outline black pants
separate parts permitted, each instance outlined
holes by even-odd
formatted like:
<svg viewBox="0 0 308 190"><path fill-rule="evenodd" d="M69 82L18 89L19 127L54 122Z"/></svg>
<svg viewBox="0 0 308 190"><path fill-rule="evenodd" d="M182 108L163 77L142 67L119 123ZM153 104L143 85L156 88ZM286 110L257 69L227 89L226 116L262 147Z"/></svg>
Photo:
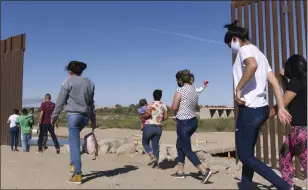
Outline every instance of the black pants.
<svg viewBox="0 0 308 190"><path fill-rule="evenodd" d="M54 127L52 125L48 124L42 124L41 123L40 128L38 143L38 150L40 151L44 150L42 148L44 139L44 135L48 133L46 132L49 132L54 144L55 148L58 149L60 148L57 138L54 131Z"/></svg>

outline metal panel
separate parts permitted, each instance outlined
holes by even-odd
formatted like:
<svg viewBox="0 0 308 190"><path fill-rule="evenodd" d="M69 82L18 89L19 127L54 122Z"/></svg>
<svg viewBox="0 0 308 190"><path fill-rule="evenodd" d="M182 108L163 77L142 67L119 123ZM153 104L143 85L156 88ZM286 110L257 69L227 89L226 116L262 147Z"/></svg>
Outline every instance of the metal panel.
<svg viewBox="0 0 308 190"><path fill-rule="evenodd" d="M293 21L294 17L293 4L293 0L283 0L279 1L275 0L276 1L232 1L231 6L231 13L232 21L237 18L240 22L240 25L249 28L249 22L251 22L251 27L250 34L252 38L252 42L256 45L258 45L260 50L264 52L270 64L278 77L281 66L283 66L289 56L296 53L301 54L306 57L302 47L307 44L307 1L295 1L296 22ZM275 156L278 154L283 142L283 136L289 133L289 129L284 131L279 121L278 121L276 125L274 119L270 119L262 128L263 140L263 145L260 155L258 148L261 144L258 140L256 147L257 156L260 160L263 154L265 164L270 164L274 169L278 166L279 158ZM268 97L269 105L273 107L273 90L270 84L268 86ZM300 178L300 169L297 157L295 162L296 176ZM265 24L264 26L263 11L263 6L265 6ZM269 159L269 145L268 134L270 137L270 162ZM276 134L278 137L278 150L276 146ZM242 17L242 10L244 7L244 21ZM250 18L248 18L249 5L250 5ZM258 39L256 39L256 33L258 29ZM304 18L302 17L302 10L304 10ZM280 29L278 24L272 24L280 22ZM266 44L266 53L264 48L264 46ZM296 28L296 33L294 33L294 28ZM303 35L306 39L301 39ZM288 19L288 24L287 26L286 19ZM258 22L256 23L256 18L258 18ZM296 42L294 39L296 34ZM232 60L234 63L234 55ZM237 10L237 16L235 13ZM305 22L302 22L303 18ZM295 47L297 47L297 52L295 48ZM276 131L278 128L278 134Z"/></svg>
<svg viewBox="0 0 308 190"><path fill-rule="evenodd" d="M266 55L268 59L270 65L272 68L272 47L271 40L272 34L270 28L271 24L270 15L270 1L265 1L265 18L269 18L264 20L266 21L266 24L265 30L266 32ZM276 156L276 149L275 123L273 118L271 118L270 120L269 118L270 128L269 126L270 136L270 143L271 165L272 167L276 167L277 163ZM268 86L268 96L269 106L273 106L273 90L271 85L269 83Z"/></svg>
<svg viewBox="0 0 308 190"><path fill-rule="evenodd" d="M278 63L281 63L280 56L281 52L279 52L279 31L278 26L277 24L273 24L273 28L274 48L274 65L276 77L278 78L280 74L280 64ZM276 121L277 119L277 124L278 142L278 149L280 150L282 146L283 142L283 137L284 135L282 129L283 126L282 125L280 122L279 118L277 116ZM274 0L272 2L272 22L274 23L278 23L278 13L277 2L278 1Z"/></svg>
<svg viewBox="0 0 308 190"><path fill-rule="evenodd" d="M258 42L259 40L259 48L263 53L264 51L264 30L263 13L263 3L262 1L258 1L258 26L259 32L258 30L259 37ZM263 143L263 159L265 163L269 163L269 158L268 141L268 128L269 122L267 122L263 125L262 129ZM261 155L261 157L259 157L260 160L262 156ZM254 16L252 13L252 17ZM261 154L262 155L262 152Z"/></svg>
<svg viewBox="0 0 308 190"><path fill-rule="evenodd" d="M23 79L22 81L23 75L23 62L25 46L25 33L20 35L11 37L7 39L1 41L1 61L0 66L1 64L0 77L1 81L0 82L0 98L1 102L0 115L0 125L1 139L0 141L1 145L9 145L9 127L6 122L10 114L11 115L14 108L21 109L22 107L22 93Z"/></svg>

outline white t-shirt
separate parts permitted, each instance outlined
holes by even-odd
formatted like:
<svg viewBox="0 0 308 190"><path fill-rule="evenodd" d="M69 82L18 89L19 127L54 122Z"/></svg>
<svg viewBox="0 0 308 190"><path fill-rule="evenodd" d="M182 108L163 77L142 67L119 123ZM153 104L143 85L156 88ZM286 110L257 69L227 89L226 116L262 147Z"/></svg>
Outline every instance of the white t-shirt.
<svg viewBox="0 0 308 190"><path fill-rule="evenodd" d="M234 87L235 90L242 76L245 71L246 67L244 60L250 57L256 58L255 59L258 67L254 75L250 79L244 87L242 91L242 95L245 102L245 106L254 108L261 107L268 105L266 97L267 96L266 91L266 87L268 76L268 72L271 72L272 70L265 55L255 46L251 44L248 45L245 45L240 48L235 60L233 67Z"/></svg>
<svg viewBox="0 0 308 190"><path fill-rule="evenodd" d="M8 118L8 120L10 123L10 128L17 126L16 125L16 121L19 116L19 115L14 114L12 115Z"/></svg>

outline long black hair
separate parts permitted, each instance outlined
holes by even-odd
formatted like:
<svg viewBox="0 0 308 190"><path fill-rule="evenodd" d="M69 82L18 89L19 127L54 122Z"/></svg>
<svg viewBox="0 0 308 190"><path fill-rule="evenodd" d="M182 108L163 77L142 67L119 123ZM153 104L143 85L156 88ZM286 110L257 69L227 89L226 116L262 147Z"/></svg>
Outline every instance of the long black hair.
<svg viewBox="0 0 308 190"><path fill-rule="evenodd" d="M226 33L224 38L224 42L227 44L229 44L234 36L240 39L245 42L245 41L249 41L249 33L248 29L241 27L238 26L239 21L237 20L236 20L230 24L228 24L224 25L224 28L227 28L228 31Z"/></svg>
<svg viewBox="0 0 308 190"><path fill-rule="evenodd" d="M301 55L297 54L294 54L286 61L285 66L285 76L290 79L295 78L297 78L303 86L303 87L307 88L307 62L305 58Z"/></svg>

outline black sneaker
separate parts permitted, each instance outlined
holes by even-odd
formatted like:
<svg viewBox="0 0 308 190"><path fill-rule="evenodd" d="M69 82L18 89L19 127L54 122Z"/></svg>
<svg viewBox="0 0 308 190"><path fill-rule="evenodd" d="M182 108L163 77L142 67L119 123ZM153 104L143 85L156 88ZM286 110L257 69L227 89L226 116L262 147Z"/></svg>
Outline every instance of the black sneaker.
<svg viewBox="0 0 308 190"><path fill-rule="evenodd" d="M59 154L60 154L60 148L58 149L56 149L56 153Z"/></svg>
<svg viewBox="0 0 308 190"><path fill-rule="evenodd" d="M153 165L152 168L155 169L153 168L159 169L159 165L157 160Z"/></svg>
<svg viewBox="0 0 308 190"><path fill-rule="evenodd" d="M171 176L178 179L185 179L185 173L181 173L181 174L177 172L171 175Z"/></svg>
<svg viewBox="0 0 308 190"><path fill-rule="evenodd" d="M46 146L42 149L44 149L45 152L48 148L48 146Z"/></svg>
<svg viewBox="0 0 308 190"><path fill-rule="evenodd" d="M209 178L210 178L212 174L210 170L211 169L206 169L206 173L203 175L202 176L202 181L200 181L204 184L207 183Z"/></svg>

